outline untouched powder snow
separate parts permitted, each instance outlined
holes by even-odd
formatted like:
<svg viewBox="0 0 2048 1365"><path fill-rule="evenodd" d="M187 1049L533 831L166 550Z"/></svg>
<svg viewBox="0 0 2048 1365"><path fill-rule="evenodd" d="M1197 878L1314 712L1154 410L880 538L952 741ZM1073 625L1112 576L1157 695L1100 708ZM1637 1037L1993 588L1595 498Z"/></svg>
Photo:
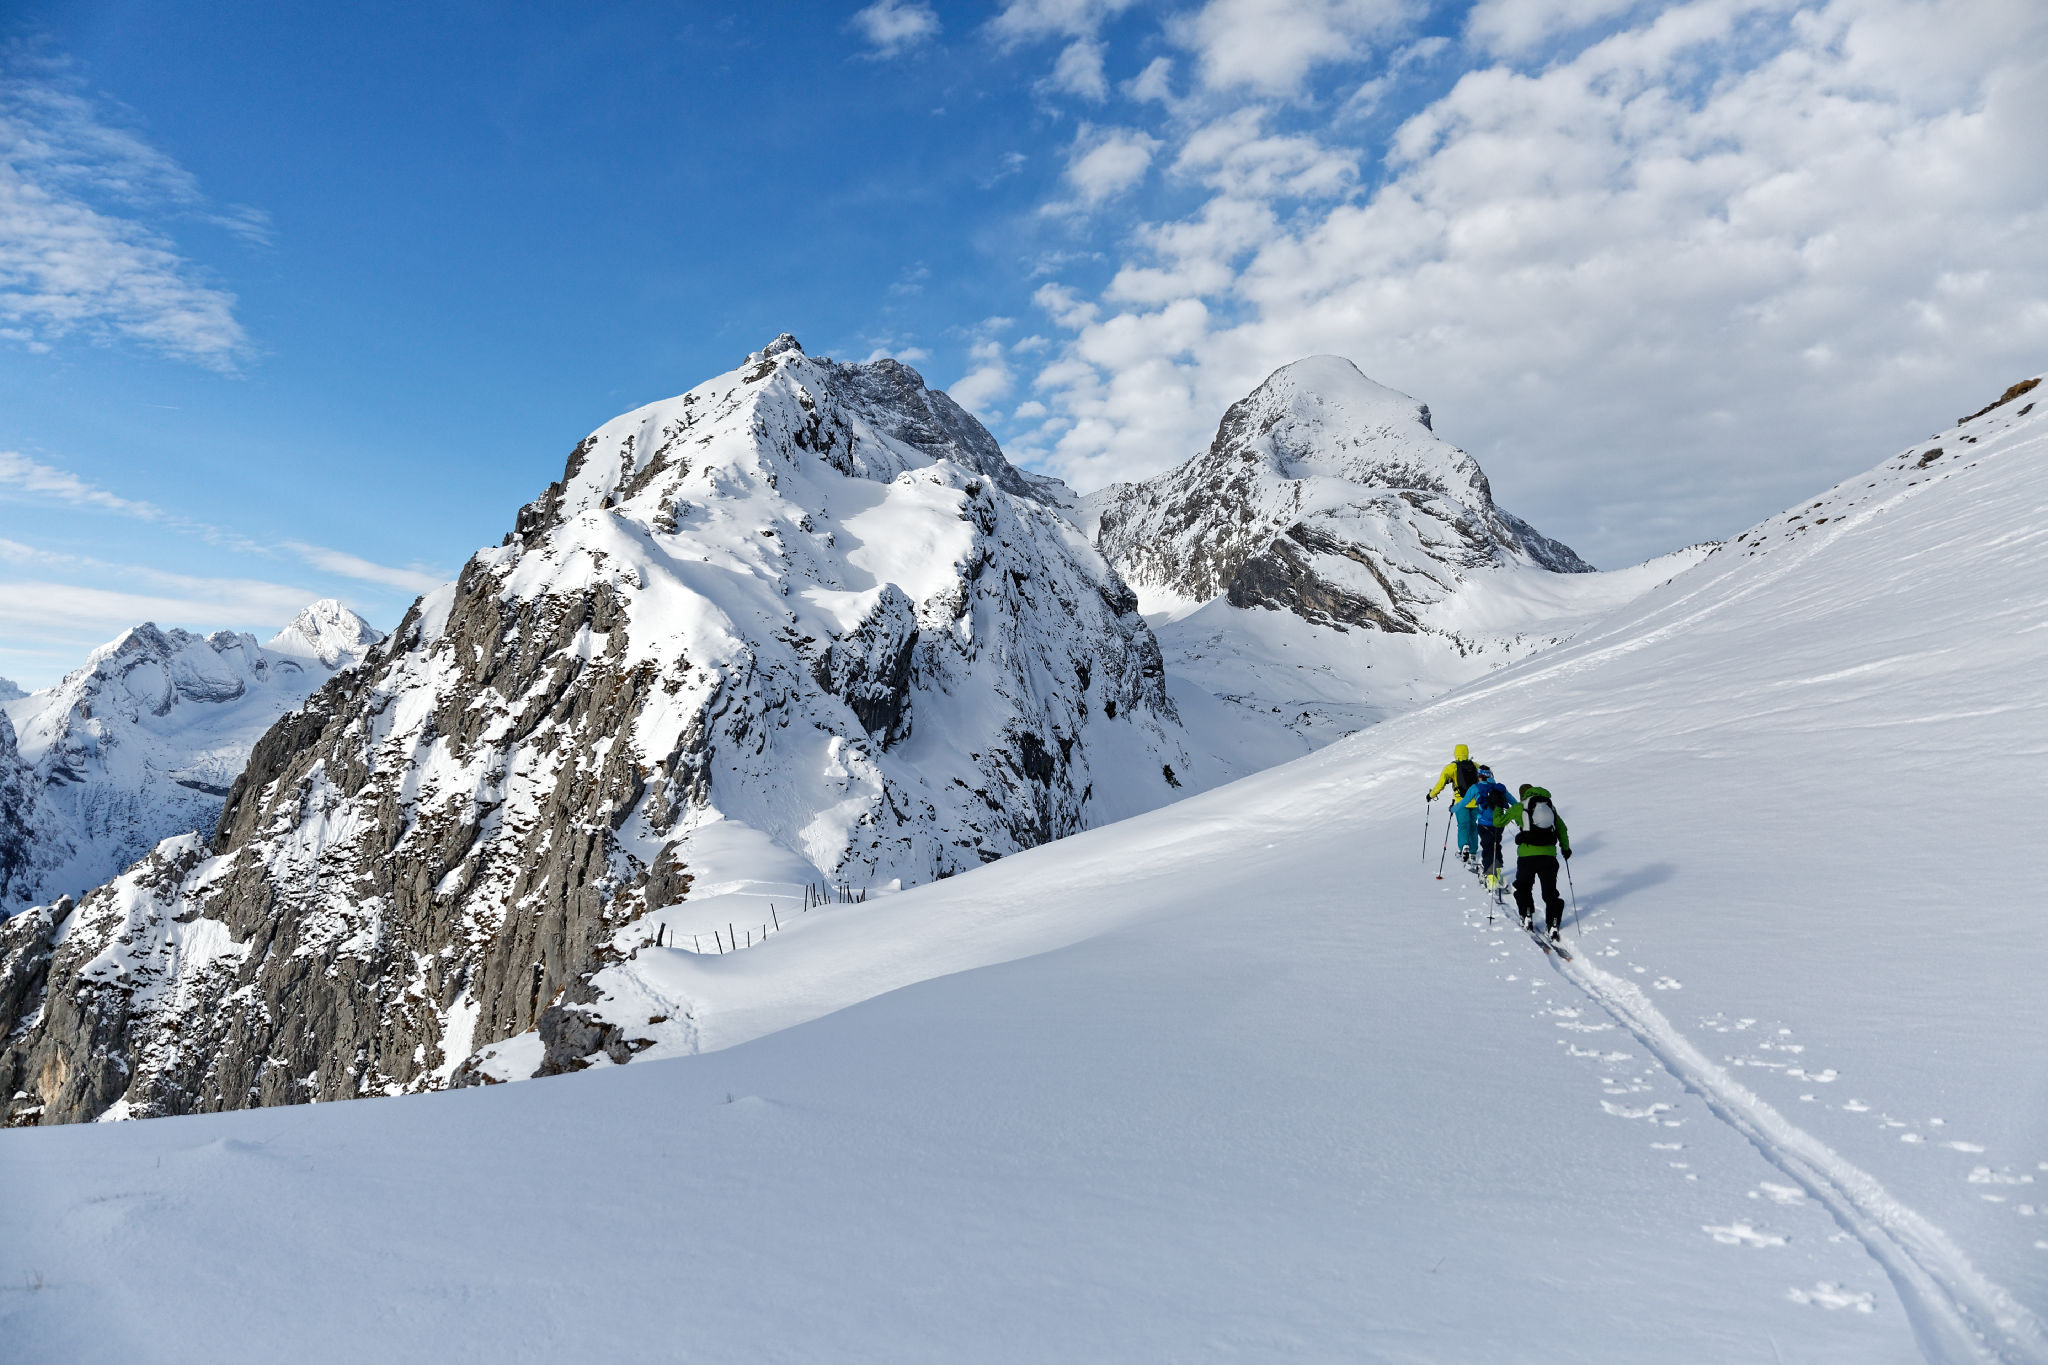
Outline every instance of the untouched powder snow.
<svg viewBox="0 0 2048 1365"><path fill-rule="evenodd" d="M1178 1360L2048 1362L2047 937L2004 792L2047 746L2048 424L2016 402L1929 441L1750 533L1563 646L1280 768L897 897L814 909L760 947L719 957L648 947L702 1055L429 1097L0 1134L0 1334L23 1359L267 1360L460 1359ZM1444 811L1417 801L1459 740L1505 777L1552 787L1573 834L1571 964L1544 955L1455 870L1435 878Z"/></svg>

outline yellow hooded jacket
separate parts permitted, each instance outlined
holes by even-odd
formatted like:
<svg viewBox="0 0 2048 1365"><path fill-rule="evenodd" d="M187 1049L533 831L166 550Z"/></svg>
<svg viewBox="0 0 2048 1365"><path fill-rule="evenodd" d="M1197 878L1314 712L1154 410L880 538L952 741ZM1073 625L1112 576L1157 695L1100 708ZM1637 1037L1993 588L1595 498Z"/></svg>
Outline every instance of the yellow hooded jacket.
<svg viewBox="0 0 2048 1365"><path fill-rule="evenodd" d="M1432 800L1446 787L1455 783L1458 762L1469 760L1469 747L1464 744L1459 744L1454 747L1454 760L1445 766L1438 781L1428 794L1428 799Z"/></svg>

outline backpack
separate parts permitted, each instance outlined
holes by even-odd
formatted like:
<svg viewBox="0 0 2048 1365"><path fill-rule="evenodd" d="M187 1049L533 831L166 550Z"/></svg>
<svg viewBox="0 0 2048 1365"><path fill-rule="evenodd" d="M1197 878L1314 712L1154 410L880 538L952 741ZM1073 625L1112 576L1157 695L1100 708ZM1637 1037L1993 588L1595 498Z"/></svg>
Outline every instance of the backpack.
<svg viewBox="0 0 2048 1365"><path fill-rule="evenodd" d="M1539 797L1530 802L1526 808L1526 812L1531 832L1543 832L1554 833L1557 821L1554 807L1549 799Z"/></svg>
<svg viewBox="0 0 2048 1365"><path fill-rule="evenodd" d="M1455 761L1453 785L1461 796L1478 782L1477 763L1469 758Z"/></svg>
<svg viewBox="0 0 2048 1365"><path fill-rule="evenodd" d="M1502 809L1511 804L1505 787L1497 782L1489 782L1483 786L1474 798L1474 808L1479 811L1490 812Z"/></svg>

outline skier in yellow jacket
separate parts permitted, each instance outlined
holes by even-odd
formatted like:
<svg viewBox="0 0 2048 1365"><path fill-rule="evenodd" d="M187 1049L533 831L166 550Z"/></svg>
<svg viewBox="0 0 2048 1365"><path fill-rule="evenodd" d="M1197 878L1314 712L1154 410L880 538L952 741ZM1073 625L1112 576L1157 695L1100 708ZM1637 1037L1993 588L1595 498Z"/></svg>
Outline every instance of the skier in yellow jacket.
<svg viewBox="0 0 2048 1365"><path fill-rule="evenodd" d="M1468 745L1458 743L1454 748L1454 758L1443 770L1437 783L1426 795L1431 802L1449 785L1456 794L1452 806L1456 819L1459 852L1462 861L1469 863L1479 849L1474 824L1474 812L1466 808L1463 797L1479 780L1477 764L1471 760Z"/></svg>

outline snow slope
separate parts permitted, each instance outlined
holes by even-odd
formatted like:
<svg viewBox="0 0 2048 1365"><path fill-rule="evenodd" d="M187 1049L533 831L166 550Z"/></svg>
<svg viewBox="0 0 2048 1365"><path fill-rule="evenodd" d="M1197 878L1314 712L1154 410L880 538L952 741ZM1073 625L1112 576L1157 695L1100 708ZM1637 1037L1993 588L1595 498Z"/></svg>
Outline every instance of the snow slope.
<svg viewBox="0 0 2048 1365"><path fill-rule="evenodd" d="M327 598L311 604L280 632L262 645L246 633L219 631L204 636L143 622L102 647L52 689L0 699L14 727L19 754L42 787L55 824L33 841L31 874L0 894L0 914L64 894L76 896L116 875L164 838L194 829L211 832L230 787L258 738L284 713L297 707L337 670L359 661L382 636L341 603Z"/></svg>
<svg viewBox="0 0 2048 1365"><path fill-rule="evenodd" d="M1277 770L883 901L813 910L760 947L719 957L658 949L704 1056L430 1097L0 1135L0 1330L24 1359L268 1360L285 1339L303 1359L1072 1359L2048 1361L2048 996L2036 877L1994 792L2047 749L2048 425L2017 400L1767 523L1569 644ZM1496 922L1468 879L1436 880L1416 801L1458 739L1507 777L1551 785L1575 834L1576 962L1563 966Z"/></svg>
<svg viewBox="0 0 2048 1365"><path fill-rule="evenodd" d="M1280 724L1300 751L1356 730L1551 645L1699 559L1703 545L1634 569L1599 576L1573 552L1495 505L1486 475L1471 456L1435 435L1427 405L1369 379L1343 357L1315 356L1284 366L1226 413L1210 446L1178 467L1139 484L1114 485L1085 498L1076 516L1138 593L1158 632L1177 700L1196 686L1224 702L1221 716L1243 726Z"/></svg>

